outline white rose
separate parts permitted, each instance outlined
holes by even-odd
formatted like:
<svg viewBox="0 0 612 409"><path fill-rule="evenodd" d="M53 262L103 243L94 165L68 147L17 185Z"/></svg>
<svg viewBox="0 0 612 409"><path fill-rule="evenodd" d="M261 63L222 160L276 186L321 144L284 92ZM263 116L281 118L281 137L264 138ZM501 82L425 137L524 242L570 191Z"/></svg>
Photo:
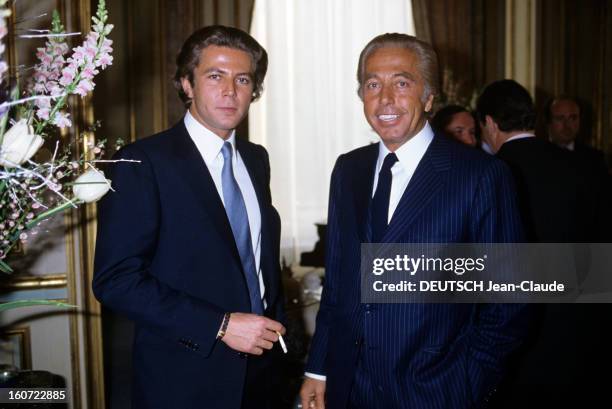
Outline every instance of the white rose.
<svg viewBox="0 0 612 409"><path fill-rule="evenodd" d="M33 127L27 123L27 119L21 119L10 128L4 135L0 149L0 165L7 167L14 167L20 165L34 155L45 141L41 136L34 134Z"/></svg>
<svg viewBox="0 0 612 409"><path fill-rule="evenodd" d="M73 192L76 197L84 202L89 203L94 202L98 200L107 193L110 188L110 180L106 179L102 171L90 169L78 177L75 181L73 187Z"/></svg>

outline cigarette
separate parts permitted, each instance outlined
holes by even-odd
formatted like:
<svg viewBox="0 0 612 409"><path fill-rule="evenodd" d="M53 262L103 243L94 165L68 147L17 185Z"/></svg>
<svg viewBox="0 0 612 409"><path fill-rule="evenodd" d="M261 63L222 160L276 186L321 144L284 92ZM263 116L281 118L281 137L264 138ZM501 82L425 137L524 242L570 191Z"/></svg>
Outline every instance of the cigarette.
<svg viewBox="0 0 612 409"><path fill-rule="evenodd" d="M274 331L278 334L281 347L284 353L287 354L288 352L286 345L282 336L279 331Z"/></svg>

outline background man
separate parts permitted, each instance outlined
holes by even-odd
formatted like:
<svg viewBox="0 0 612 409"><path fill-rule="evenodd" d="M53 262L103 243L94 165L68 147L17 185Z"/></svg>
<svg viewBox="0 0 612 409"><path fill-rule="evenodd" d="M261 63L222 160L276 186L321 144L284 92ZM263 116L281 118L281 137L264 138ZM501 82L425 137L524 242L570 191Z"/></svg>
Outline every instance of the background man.
<svg viewBox="0 0 612 409"><path fill-rule="evenodd" d="M595 242L610 242L612 238L612 217L609 210L612 205L612 180L602 152L580 141L578 137L581 130L581 120L582 116L579 102L576 98L562 95L550 100L545 107L545 114L549 138L551 142L571 152L576 165L581 173L585 184L589 191L589 197L585 197L585 200L591 199L594 207L590 210L596 217L596 225L589 233L588 241Z"/></svg>
<svg viewBox="0 0 612 409"><path fill-rule="evenodd" d="M383 142L357 149L339 157L332 173L328 220L326 279L301 397L304 407L357 408L468 408L481 405L493 391L501 376L504 359L519 343L526 319L524 306L519 305L427 304L360 304L360 246L362 242L386 243L518 242L522 240L520 219L515 202L511 174L501 161L433 133L426 119L437 90L438 67L435 53L430 45L404 34L384 34L373 39L361 53L357 73L366 118Z"/></svg>
<svg viewBox="0 0 612 409"><path fill-rule="evenodd" d="M498 157L508 164L513 174L517 188L519 207L527 241L534 242L562 243L584 241L584 235L580 230L586 227L586 220L577 220L584 213L580 207L581 201L586 202L578 170L570 154L541 138L536 138L534 131L536 120L536 115L531 96L526 89L513 80L501 80L489 84L477 100L477 110L483 138Z"/></svg>
<svg viewBox="0 0 612 409"><path fill-rule="evenodd" d="M546 106L545 111L548 134L550 141L559 146L573 152L576 152L578 156L582 156L591 161L595 161L597 165L606 167L602 152L595 149L577 140L579 134L581 129L581 115L580 106L577 100L570 96L561 95L550 100Z"/></svg>
<svg viewBox="0 0 612 409"><path fill-rule="evenodd" d="M135 322L133 408L268 408L270 403L271 363L270 351L284 328L277 320L281 319L283 302L279 277L279 247L280 219L272 206L269 185L270 173L267 153L264 148L236 138L234 130L246 115L251 102L259 97L267 68L267 53L251 36L237 29L213 25L196 31L185 42L177 58L176 86L188 109L183 120L169 130L126 146L116 157L141 160L139 164L118 163L112 169L111 177L115 191L100 203L93 289L101 303L126 315Z"/></svg>
<svg viewBox="0 0 612 409"><path fill-rule="evenodd" d="M593 196L572 153L536 136L534 132L536 117L532 99L527 90L513 80L501 80L489 84L478 98L477 109L483 139L491 146L498 157L508 164L516 181L521 216L529 241L547 243L592 242L591 234L597 222ZM546 304L537 307L537 318L528 340L513 359L510 375L500 388L500 392L492 403L491 408L544 407L566 407L570 404L582 406L605 390L597 387L597 374L609 366L611 354L607 352L610 341L606 334L610 319L609 307L584 304ZM568 141L568 129L572 128L572 143L578 130L575 126L579 113L568 106L561 121L567 125L556 126L558 137Z"/></svg>

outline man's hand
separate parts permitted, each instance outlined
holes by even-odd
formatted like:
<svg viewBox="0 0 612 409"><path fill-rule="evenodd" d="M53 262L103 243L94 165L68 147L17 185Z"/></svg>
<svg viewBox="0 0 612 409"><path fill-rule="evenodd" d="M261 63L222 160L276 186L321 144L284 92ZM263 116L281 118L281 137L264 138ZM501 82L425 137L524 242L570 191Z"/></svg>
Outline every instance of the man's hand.
<svg viewBox="0 0 612 409"><path fill-rule="evenodd" d="M300 393L301 400L303 409L324 409L325 407L324 397L326 385L326 382L324 381L306 377L301 388Z"/></svg>
<svg viewBox="0 0 612 409"><path fill-rule="evenodd" d="M283 335L286 331L282 324L278 322L265 317L253 314L243 313L232 313L225 334L221 340L226 343L229 347L237 351L257 355L261 355L264 349L272 349L273 343L278 341L278 336L277 331Z"/></svg>

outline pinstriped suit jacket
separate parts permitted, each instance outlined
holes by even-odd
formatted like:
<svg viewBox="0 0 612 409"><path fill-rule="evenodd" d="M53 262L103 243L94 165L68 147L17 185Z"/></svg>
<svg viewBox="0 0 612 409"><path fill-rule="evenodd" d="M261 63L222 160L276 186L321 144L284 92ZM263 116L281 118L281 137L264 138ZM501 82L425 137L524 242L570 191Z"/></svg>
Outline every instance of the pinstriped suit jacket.
<svg viewBox="0 0 612 409"><path fill-rule="evenodd" d="M360 243L370 241L369 208L379 144L372 144L340 156L332 173L328 220L326 280L306 371L327 376L326 394L327 408L337 409L346 407L361 346L367 355L368 371L375 384L376 400L381 408L466 408L479 406L487 400L500 378L504 359L520 342L525 330L527 315L525 306L504 304L490 305L458 304L380 304L364 305L360 303ZM396 209L382 242L394 243L469 242L522 242L522 231L511 174L500 160L436 135L419 164Z"/></svg>

